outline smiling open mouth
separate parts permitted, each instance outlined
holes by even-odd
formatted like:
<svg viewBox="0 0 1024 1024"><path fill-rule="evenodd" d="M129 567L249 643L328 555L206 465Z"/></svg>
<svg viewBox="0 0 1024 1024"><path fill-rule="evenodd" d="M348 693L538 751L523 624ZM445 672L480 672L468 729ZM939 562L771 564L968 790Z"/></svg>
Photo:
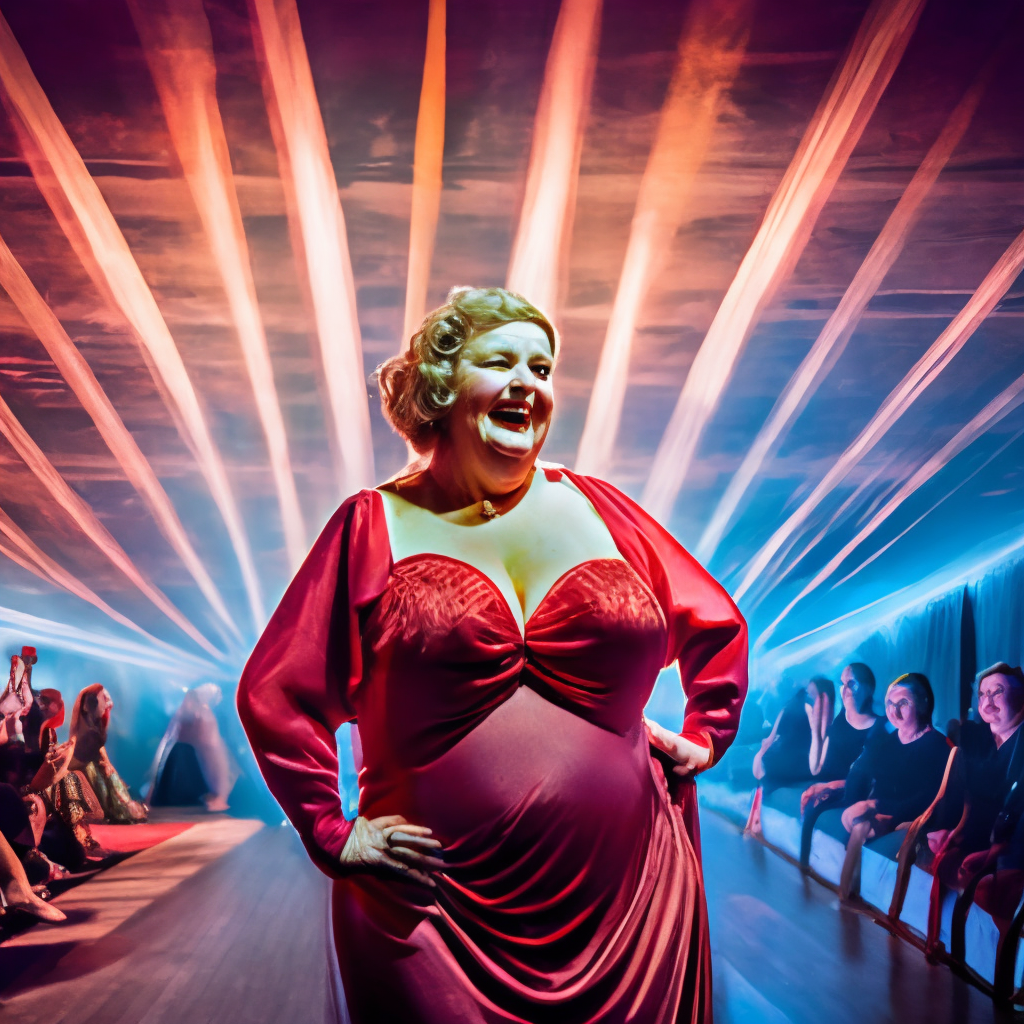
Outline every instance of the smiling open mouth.
<svg viewBox="0 0 1024 1024"><path fill-rule="evenodd" d="M495 407L488 414L491 419L507 429L523 432L529 427L531 420L531 410L529 405L525 403L510 403Z"/></svg>

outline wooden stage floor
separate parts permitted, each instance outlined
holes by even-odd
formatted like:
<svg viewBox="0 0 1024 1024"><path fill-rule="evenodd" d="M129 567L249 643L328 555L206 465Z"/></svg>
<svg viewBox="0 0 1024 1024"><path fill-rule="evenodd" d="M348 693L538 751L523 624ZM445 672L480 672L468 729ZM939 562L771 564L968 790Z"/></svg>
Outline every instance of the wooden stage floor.
<svg viewBox="0 0 1024 1024"><path fill-rule="evenodd" d="M200 823L176 838L136 856L58 899L74 922L70 927L36 927L0 947L0 1023L18 1024L319 1024L324 1010L327 881L311 866L291 829L222 819ZM714 952L716 1024L925 1024L978 1024L1016 1019L996 1011L988 998L860 914L839 907L835 894L805 878L796 869L713 814L703 814L705 868Z"/></svg>

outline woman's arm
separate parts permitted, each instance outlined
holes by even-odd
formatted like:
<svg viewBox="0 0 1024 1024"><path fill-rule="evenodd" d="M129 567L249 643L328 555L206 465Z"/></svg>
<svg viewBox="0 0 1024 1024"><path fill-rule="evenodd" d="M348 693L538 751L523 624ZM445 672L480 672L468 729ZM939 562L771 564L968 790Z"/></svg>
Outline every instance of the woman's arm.
<svg viewBox="0 0 1024 1024"><path fill-rule="evenodd" d="M752 773L757 780L763 779L765 774L765 770L763 762L763 757L774 743L776 739L781 721L783 716L783 712L779 712L769 736L764 739L759 750L754 758L752 768Z"/></svg>
<svg viewBox="0 0 1024 1024"><path fill-rule="evenodd" d="M724 590L674 538L636 503L607 482L561 470L591 500L622 554L650 585L665 616L667 628L665 667L677 662L687 701L682 735L692 743L709 751L709 764L718 762L734 739L747 686L747 630L745 620Z"/></svg>
<svg viewBox="0 0 1024 1024"><path fill-rule="evenodd" d="M266 783L297 830L311 858L326 874L340 874L340 857L353 825L343 816L338 788L338 765L335 731L354 716L352 698L362 673L358 612L367 587L366 568L382 557L386 574L387 554L375 550L372 495L365 491L348 500L329 522L290 585L246 665L236 694L239 715Z"/></svg>

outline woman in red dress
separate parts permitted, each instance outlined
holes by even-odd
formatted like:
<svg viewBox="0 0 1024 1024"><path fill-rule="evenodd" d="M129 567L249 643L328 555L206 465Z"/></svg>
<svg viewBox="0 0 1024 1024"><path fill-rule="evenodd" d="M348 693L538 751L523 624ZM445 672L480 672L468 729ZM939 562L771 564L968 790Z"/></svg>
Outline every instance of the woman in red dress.
<svg viewBox="0 0 1024 1024"><path fill-rule="evenodd" d="M622 493L602 481L536 462L551 421L557 335L544 315L516 294L494 289L454 289L445 305L427 317L407 353L384 364L379 375L385 414L424 457L390 482L350 497L329 522L285 595L247 665L238 692L239 712L265 777L319 867L334 878L334 937L348 1014L355 1024L495 1024L501 1022L580 1024L710 1022L709 953L692 774L719 759L734 736L746 687L746 627L730 598L671 536ZM681 736L644 720L642 712L660 670L677 661L688 703ZM358 818L347 821L340 806L335 730L356 719L363 749Z"/></svg>

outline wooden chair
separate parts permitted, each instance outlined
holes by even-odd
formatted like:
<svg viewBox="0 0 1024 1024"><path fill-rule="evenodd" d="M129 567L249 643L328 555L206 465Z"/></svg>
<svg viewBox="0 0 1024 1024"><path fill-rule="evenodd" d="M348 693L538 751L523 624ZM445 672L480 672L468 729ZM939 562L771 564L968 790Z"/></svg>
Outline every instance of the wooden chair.
<svg viewBox="0 0 1024 1024"><path fill-rule="evenodd" d="M911 870L917 858L930 826L938 820L939 812L955 803L959 803L961 812L954 834L962 830L966 820L966 793L964 760L959 748L955 747L950 750L941 785L930 806L910 824L897 856L897 872L895 885L887 916L891 926L898 927L910 880ZM948 838L943 850L950 844Z"/></svg>
<svg viewBox="0 0 1024 1024"><path fill-rule="evenodd" d="M758 786L754 792L751 805L746 824L744 828L744 834L750 835L756 838L763 838L761 819L761 813L763 794L763 786Z"/></svg>
<svg viewBox="0 0 1024 1024"><path fill-rule="evenodd" d="M846 846L846 854L841 872L839 891L840 899L846 901L859 896L860 886L862 849L873 826L872 821L861 821L854 825Z"/></svg>
<svg viewBox="0 0 1024 1024"><path fill-rule="evenodd" d="M1018 990L1014 979L1017 953L1024 926L1024 897L1021 898L1008 930L1000 934L996 949L992 993L995 1000L1003 1003L1020 1001L1023 990ZM998 873L997 859L993 857L991 861L974 874L954 904L951 932L950 957L960 967L968 969L966 962L966 922L969 913L974 904L978 887L984 879Z"/></svg>
<svg viewBox="0 0 1024 1024"><path fill-rule="evenodd" d="M1009 929L1001 936L997 946L993 990L993 998L999 1002L1019 1002L1024 996L1024 989L1018 989L1016 985L1015 973L1018 948L1024 928L1024 898L1022 898Z"/></svg>

